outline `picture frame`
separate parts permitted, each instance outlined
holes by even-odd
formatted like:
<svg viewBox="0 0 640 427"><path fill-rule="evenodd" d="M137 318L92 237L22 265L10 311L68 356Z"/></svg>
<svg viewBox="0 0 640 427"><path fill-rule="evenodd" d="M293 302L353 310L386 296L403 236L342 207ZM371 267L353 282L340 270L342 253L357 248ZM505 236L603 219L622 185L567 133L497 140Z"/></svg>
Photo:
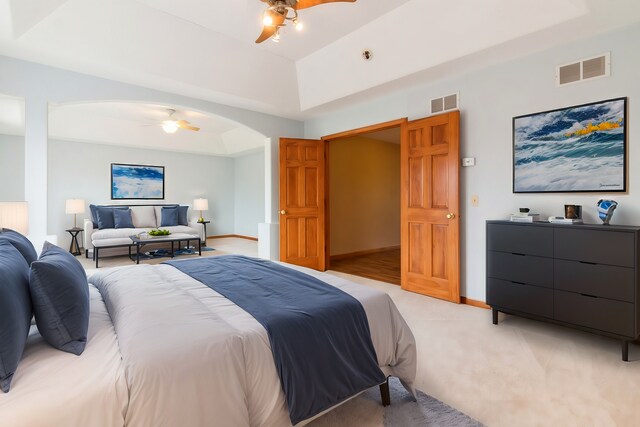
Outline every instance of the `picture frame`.
<svg viewBox="0 0 640 427"><path fill-rule="evenodd" d="M111 163L111 200L163 200L165 188L165 166L159 166L143 165L135 164Z"/></svg>
<svg viewBox="0 0 640 427"><path fill-rule="evenodd" d="M627 96L513 117L513 193L584 193L591 192L604 193L627 192L627 162L628 142L627 119Z"/></svg>

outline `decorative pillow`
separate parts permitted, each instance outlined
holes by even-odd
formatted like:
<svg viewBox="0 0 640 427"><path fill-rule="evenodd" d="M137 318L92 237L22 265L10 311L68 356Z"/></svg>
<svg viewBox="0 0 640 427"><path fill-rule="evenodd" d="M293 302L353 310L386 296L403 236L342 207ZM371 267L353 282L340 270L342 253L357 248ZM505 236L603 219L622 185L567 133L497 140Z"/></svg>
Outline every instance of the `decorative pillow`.
<svg viewBox="0 0 640 427"><path fill-rule="evenodd" d="M130 209L126 206L97 206L97 213L98 227L100 230L105 229L111 229L115 228L115 221L113 212L116 210L125 210Z"/></svg>
<svg viewBox="0 0 640 427"><path fill-rule="evenodd" d="M97 210L97 206L92 204L89 205L89 206L91 214L91 218L93 223L93 228L98 228Z"/></svg>
<svg viewBox="0 0 640 427"><path fill-rule="evenodd" d="M156 217L153 206L135 206L131 207L132 217L133 224L135 228L156 228Z"/></svg>
<svg viewBox="0 0 640 427"><path fill-rule="evenodd" d="M19 251L6 240L0 240L0 295L0 389L5 393L9 392L12 379L23 353L31 324L32 308L29 292L29 266Z"/></svg>
<svg viewBox="0 0 640 427"><path fill-rule="evenodd" d="M87 341L87 334L89 319L89 291L86 273L78 260L68 252L46 241L40 258L32 264L29 283L37 327L45 341L57 349L79 355L83 352Z"/></svg>
<svg viewBox="0 0 640 427"><path fill-rule="evenodd" d="M16 248L22 255L26 261L29 265L37 259L37 254L33 245L26 237L19 233L15 231L10 229L3 228L0 232L0 240L6 240Z"/></svg>
<svg viewBox="0 0 640 427"><path fill-rule="evenodd" d="M160 226L162 227L173 226L178 226L179 211L177 207L163 207L161 213L161 222Z"/></svg>
<svg viewBox="0 0 640 427"><path fill-rule="evenodd" d="M178 209L178 224L180 225L187 226L189 225L188 220L188 211L189 207L187 206L179 206Z"/></svg>
<svg viewBox="0 0 640 427"><path fill-rule="evenodd" d="M115 209L113 210L115 229L126 228L134 228L132 220L132 215L130 209L125 210Z"/></svg>

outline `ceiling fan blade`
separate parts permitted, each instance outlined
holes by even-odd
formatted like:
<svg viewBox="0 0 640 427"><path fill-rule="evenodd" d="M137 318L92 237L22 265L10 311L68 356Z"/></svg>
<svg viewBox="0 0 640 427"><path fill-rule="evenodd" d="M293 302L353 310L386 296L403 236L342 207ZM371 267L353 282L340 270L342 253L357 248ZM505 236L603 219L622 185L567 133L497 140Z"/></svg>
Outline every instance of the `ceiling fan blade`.
<svg viewBox="0 0 640 427"><path fill-rule="evenodd" d="M295 4L294 9L299 10L308 8L320 5L322 4L340 2L349 2L353 3L357 0L298 0L296 6Z"/></svg>
<svg viewBox="0 0 640 427"><path fill-rule="evenodd" d="M285 20L285 16L271 10L265 11L265 15L269 15L272 19L273 22L272 25L265 25L261 34L258 38L255 43L261 43L274 35L279 27L283 25Z"/></svg>

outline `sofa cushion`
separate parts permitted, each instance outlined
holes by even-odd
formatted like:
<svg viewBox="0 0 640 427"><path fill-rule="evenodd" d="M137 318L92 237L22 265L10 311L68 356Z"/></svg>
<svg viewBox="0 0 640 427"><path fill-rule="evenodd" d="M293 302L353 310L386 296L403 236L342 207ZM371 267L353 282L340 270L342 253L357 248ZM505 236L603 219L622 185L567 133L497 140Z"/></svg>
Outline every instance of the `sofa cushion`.
<svg viewBox="0 0 640 427"><path fill-rule="evenodd" d="M24 258L29 265L37 259L37 254L35 249L32 243L23 235L13 230L5 228L0 229L0 240L4 240L7 241L17 249Z"/></svg>
<svg viewBox="0 0 640 427"><path fill-rule="evenodd" d="M113 210L115 229L128 228L134 228L132 218L131 209L125 210Z"/></svg>
<svg viewBox="0 0 640 427"><path fill-rule="evenodd" d="M36 323L40 333L47 343L60 350L78 355L83 352L87 341L87 335L89 320L89 291L86 273L78 260L67 251L46 241L40 258L32 264L29 283Z"/></svg>
<svg viewBox="0 0 640 427"><path fill-rule="evenodd" d="M0 389L5 393L9 392L12 379L23 353L29 332L32 315L32 308L29 290L29 266L20 252L8 240L0 240L0 295Z"/></svg>
<svg viewBox="0 0 640 427"><path fill-rule="evenodd" d="M156 228L160 227L162 222L162 210L164 207L175 208L176 208L180 205L176 204L167 204L163 205L158 205L154 206L155 213L156 217Z"/></svg>
<svg viewBox="0 0 640 427"><path fill-rule="evenodd" d="M131 207L132 217L132 221L135 228L157 228L156 220L156 216L154 206L149 206L135 206Z"/></svg>
<svg viewBox="0 0 640 427"><path fill-rule="evenodd" d="M178 221L179 217L179 211L177 206L175 207L162 207L161 212L161 220L160 227L168 227L175 226L179 225Z"/></svg>

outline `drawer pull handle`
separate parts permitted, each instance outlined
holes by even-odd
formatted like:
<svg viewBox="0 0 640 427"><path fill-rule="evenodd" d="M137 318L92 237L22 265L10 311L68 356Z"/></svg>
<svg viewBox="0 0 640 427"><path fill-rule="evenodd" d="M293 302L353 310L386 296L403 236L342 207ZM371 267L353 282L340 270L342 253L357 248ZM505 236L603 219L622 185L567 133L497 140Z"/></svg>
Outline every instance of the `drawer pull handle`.
<svg viewBox="0 0 640 427"><path fill-rule="evenodd" d="M518 253L513 253L512 251L512 255L519 256L526 256L526 254Z"/></svg>
<svg viewBox="0 0 640 427"><path fill-rule="evenodd" d="M593 265L597 265L597 263L592 262L580 261L578 262L582 264Z"/></svg>
<svg viewBox="0 0 640 427"><path fill-rule="evenodd" d="M525 285L526 284L522 282L512 281L513 284Z"/></svg>
<svg viewBox="0 0 640 427"><path fill-rule="evenodd" d="M583 297L595 298L599 298L598 296L587 294L582 293L579 295L585 296Z"/></svg>

